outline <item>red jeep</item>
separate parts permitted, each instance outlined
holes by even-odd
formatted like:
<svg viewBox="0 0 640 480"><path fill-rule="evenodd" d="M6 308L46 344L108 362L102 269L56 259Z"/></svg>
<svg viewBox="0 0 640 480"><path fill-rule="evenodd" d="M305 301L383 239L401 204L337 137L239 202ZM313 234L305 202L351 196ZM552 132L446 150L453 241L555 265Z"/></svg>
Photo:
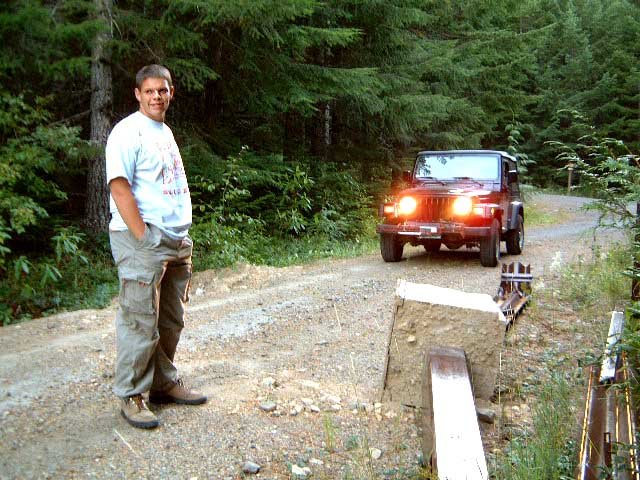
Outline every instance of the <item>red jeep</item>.
<svg viewBox="0 0 640 480"><path fill-rule="evenodd" d="M449 151L422 151L417 156L413 172L404 172L403 179L410 185L396 196L397 201L382 204L379 212L384 221L375 228L380 235L380 246L383 259L387 262L401 261L404 244L423 245L428 252L438 251L443 243L450 251L464 246L479 247L481 265L488 267L496 267L500 256L500 242L505 240L507 253L514 255L521 254L524 244L524 207L520 196L516 158L504 152L489 150L453 150Z"/></svg>

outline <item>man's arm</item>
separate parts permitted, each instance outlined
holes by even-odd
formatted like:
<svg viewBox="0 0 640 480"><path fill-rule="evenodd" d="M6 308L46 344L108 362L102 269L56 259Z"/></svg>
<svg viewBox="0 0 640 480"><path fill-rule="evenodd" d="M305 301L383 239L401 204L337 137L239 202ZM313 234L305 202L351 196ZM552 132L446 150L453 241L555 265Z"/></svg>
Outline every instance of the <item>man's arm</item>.
<svg viewBox="0 0 640 480"><path fill-rule="evenodd" d="M111 180L109 184L112 197L122 218L130 231L136 239L141 240L145 231L145 224L141 216L129 183L124 177L118 177Z"/></svg>

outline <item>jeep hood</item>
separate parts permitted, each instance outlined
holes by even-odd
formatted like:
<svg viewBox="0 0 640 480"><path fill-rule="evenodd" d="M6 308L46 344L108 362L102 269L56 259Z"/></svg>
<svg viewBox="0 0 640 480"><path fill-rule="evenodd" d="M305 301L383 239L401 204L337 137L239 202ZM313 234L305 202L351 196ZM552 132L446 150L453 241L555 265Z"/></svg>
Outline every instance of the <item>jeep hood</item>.
<svg viewBox="0 0 640 480"><path fill-rule="evenodd" d="M462 182L432 182L420 184L410 188L402 190L398 195L431 196L466 195L487 195L500 191L500 185L493 182L466 181Z"/></svg>

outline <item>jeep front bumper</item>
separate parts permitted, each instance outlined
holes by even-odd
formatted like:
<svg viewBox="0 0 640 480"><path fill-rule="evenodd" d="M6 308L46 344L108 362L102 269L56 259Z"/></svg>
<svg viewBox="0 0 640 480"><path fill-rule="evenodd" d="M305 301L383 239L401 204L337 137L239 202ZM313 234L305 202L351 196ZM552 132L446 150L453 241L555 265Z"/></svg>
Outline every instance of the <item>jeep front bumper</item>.
<svg viewBox="0 0 640 480"><path fill-rule="evenodd" d="M421 239L440 239L444 236L457 237L466 240L475 240L490 235L490 226L469 226L459 223L428 223L407 222L399 224L378 224L375 231L380 234L396 234L401 236L414 237Z"/></svg>

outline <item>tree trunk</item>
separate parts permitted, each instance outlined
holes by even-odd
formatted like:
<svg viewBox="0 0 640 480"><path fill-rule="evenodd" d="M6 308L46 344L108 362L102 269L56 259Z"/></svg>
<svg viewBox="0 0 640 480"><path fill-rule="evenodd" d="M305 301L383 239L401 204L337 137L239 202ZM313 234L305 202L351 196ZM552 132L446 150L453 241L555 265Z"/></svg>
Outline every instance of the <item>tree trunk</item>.
<svg viewBox="0 0 640 480"><path fill-rule="evenodd" d="M283 114L282 147L282 153L285 160L290 161L300 161L308 151L307 139L305 127L305 120L298 114L293 111L290 111Z"/></svg>
<svg viewBox="0 0 640 480"><path fill-rule="evenodd" d="M635 229L636 233L634 239L636 244L634 248L635 253L634 258L634 262L632 282L631 291L631 297L632 301L640 301L640 281L637 276L640 275L640 254L638 251L638 246L640 243L640 201L636 203L636 222Z"/></svg>
<svg viewBox="0 0 640 480"><path fill-rule="evenodd" d="M332 138L332 108L330 102L326 102L319 105L317 113L308 121L311 132L311 153L322 162L328 162Z"/></svg>
<svg viewBox="0 0 640 480"><path fill-rule="evenodd" d="M113 0L94 0L98 19L103 23L104 28L99 31L94 41L92 56L91 85L92 89L91 100L91 125L90 140L92 145L96 147L96 155L89 160L87 180L87 192L85 214L85 223L87 227L93 229L96 233L105 232L108 227L109 218L108 191L106 183L106 169L104 155L104 149L111 126L113 97L112 90L111 57L109 43L112 37L111 17Z"/></svg>

